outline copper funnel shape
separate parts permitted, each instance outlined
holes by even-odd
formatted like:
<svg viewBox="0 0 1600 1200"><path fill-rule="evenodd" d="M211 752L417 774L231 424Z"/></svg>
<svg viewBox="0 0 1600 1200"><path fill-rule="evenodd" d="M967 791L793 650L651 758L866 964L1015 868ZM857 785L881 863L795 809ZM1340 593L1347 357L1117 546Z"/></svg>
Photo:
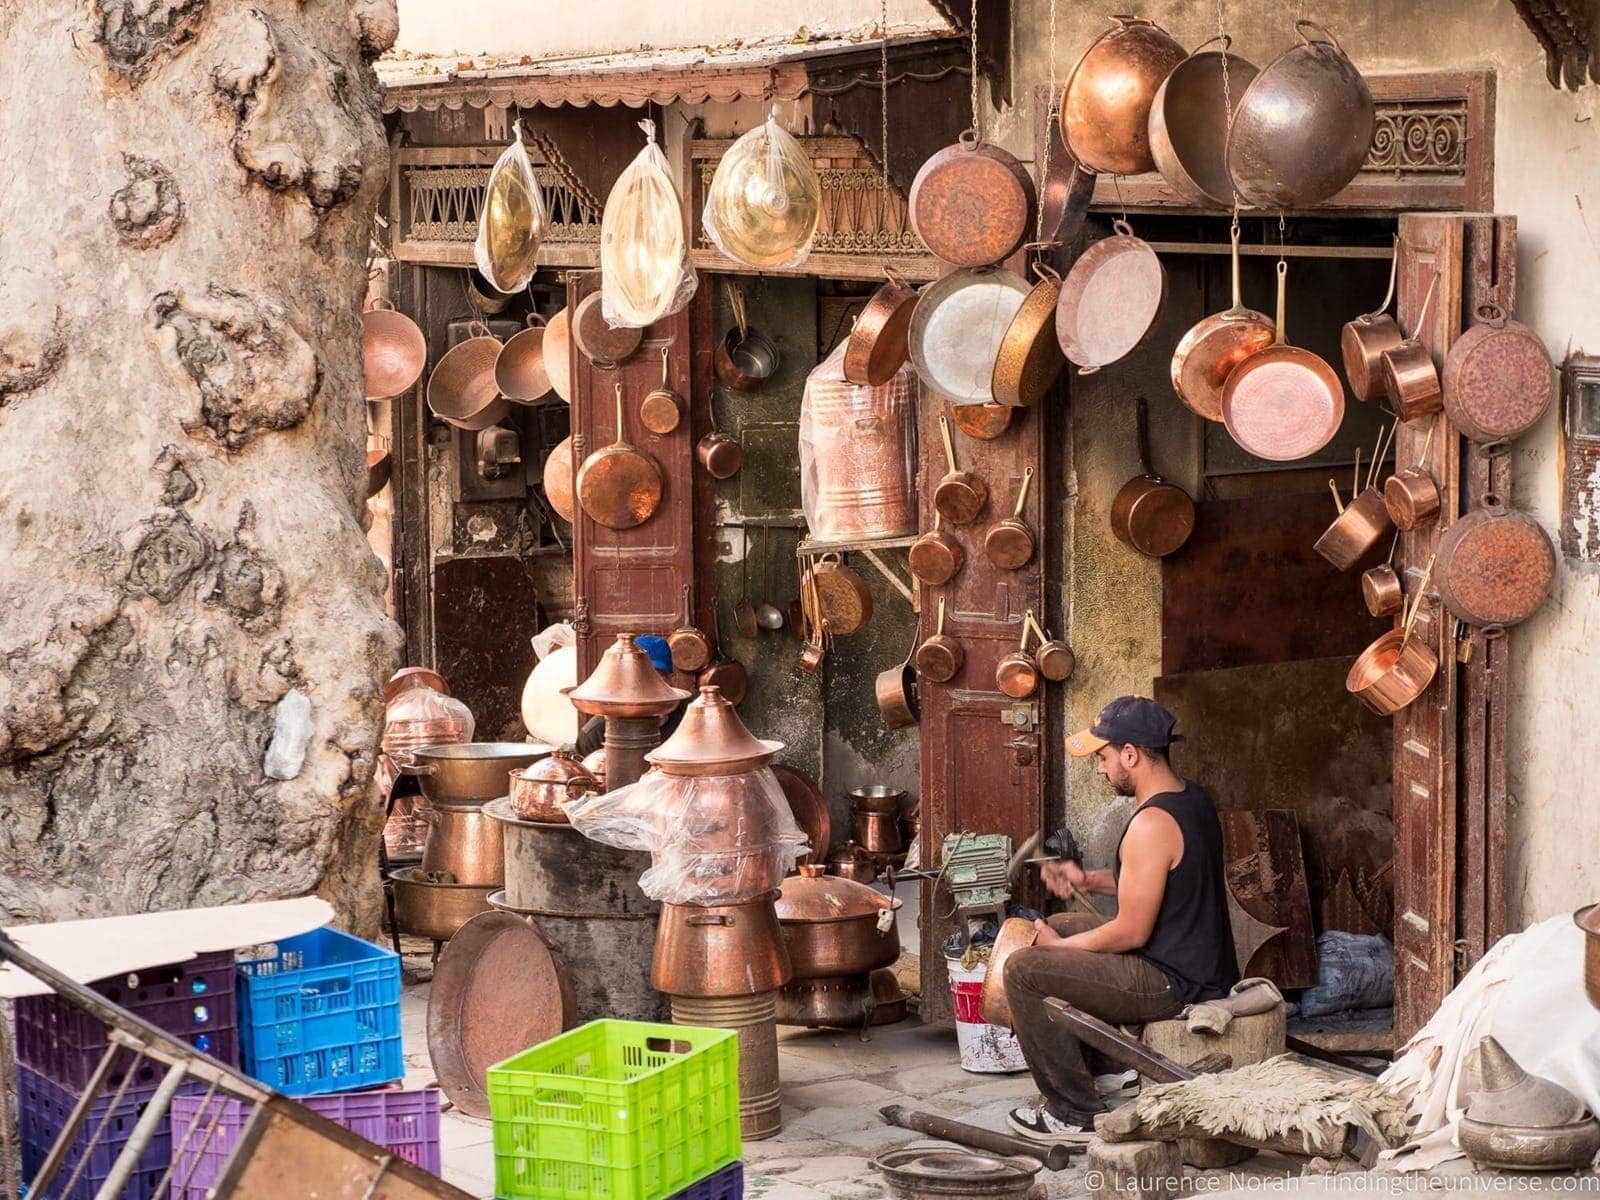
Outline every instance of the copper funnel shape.
<svg viewBox="0 0 1600 1200"><path fill-rule="evenodd" d="M671 686L655 668L632 634L619 634L615 643L605 651L599 663L589 677L580 684L562 691L578 710L586 714L625 718L651 716L664 717L681 701L688 698L689 693Z"/></svg>
<svg viewBox="0 0 1600 1200"><path fill-rule="evenodd" d="M696 699L689 704L677 729L665 743L645 756L647 761L667 774L688 775L711 775L734 774L765 767L784 746L782 742L755 738L749 731L733 706L716 686L704 686Z"/></svg>

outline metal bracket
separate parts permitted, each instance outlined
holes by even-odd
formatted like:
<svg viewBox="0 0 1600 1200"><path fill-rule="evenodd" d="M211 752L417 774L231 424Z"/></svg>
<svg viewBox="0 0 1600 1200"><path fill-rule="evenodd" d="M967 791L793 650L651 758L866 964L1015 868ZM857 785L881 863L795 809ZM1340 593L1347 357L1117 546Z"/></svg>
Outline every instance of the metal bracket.
<svg viewBox="0 0 1600 1200"><path fill-rule="evenodd" d="M1000 719L1007 727L1015 730L1032 732L1039 726L1039 713L1037 704L1030 701L1016 703L1001 710Z"/></svg>

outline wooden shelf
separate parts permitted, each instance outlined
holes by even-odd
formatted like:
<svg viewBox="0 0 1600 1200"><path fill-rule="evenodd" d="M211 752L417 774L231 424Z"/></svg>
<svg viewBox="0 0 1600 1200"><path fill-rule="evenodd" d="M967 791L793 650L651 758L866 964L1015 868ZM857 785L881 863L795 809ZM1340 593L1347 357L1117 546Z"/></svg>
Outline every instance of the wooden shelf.
<svg viewBox="0 0 1600 1200"><path fill-rule="evenodd" d="M814 556L827 553L859 552L909 548L917 539L917 535L906 535L898 537L873 539L827 540L804 538L796 545L796 556Z"/></svg>

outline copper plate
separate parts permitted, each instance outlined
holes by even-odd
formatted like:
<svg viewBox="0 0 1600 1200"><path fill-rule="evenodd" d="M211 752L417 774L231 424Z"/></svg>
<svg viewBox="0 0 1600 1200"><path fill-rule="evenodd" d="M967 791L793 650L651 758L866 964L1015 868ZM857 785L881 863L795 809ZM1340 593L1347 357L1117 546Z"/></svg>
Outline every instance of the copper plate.
<svg viewBox="0 0 1600 1200"><path fill-rule="evenodd" d="M974 130L963 132L958 143L933 153L922 165L912 183L908 201L909 223L931 253L956 267L975 267L997 263L1016 251L1034 224L1035 195L1032 178L1016 157L999 147L980 142Z"/></svg>
<svg viewBox="0 0 1600 1200"><path fill-rule="evenodd" d="M1553 584L1557 558L1548 534L1536 520L1507 506L1497 494L1485 495L1482 507L1462 516L1442 534L1433 578L1447 610L1468 625L1503 629L1527 619L1542 605Z"/></svg>
<svg viewBox="0 0 1600 1200"><path fill-rule="evenodd" d="M597 290L579 303L572 320L571 335L579 350L592 362L606 366L616 365L635 353L642 340L644 330L632 327L613 328L606 320L602 308L601 294Z"/></svg>
<svg viewBox="0 0 1600 1200"><path fill-rule="evenodd" d="M819 862L826 858L831 840L831 815L823 795L814 780L804 772L787 764L773 763L770 767L783 790L797 824L806 835L812 852L799 861L815 860Z"/></svg>
<svg viewBox="0 0 1600 1200"><path fill-rule="evenodd" d="M576 1010L572 984L558 948L535 922L495 910L472 918L457 931L438 960L430 989L427 1018L428 1053L440 1087L460 1111L476 1117L489 1117L486 1077L488 1067L571 1028Z"/></svg>
<svg viewBox="0 0 1600 1200"><path fill-rule="evenodd" d="M1065 356L1086 375L1127 356L1146 338L1161 316L1166 298L1166 274L1158 257L1146 242L1134 236L1126 222L1118 220L1114 236L1097 240L1076 260L1064 282L1056 312L1056 333Z"/></svg>
<svg viewBox="0 0 1600 1200"><path fill-rule="evenodd" d="M1462 334L1447 353L1443 374L1443 404L1457 430L1476 443L1513 439L1536 424L1550 405L1555 389L1555 370L1542 340L1527 326L1509 319L1498 306L1488 304L1479 310L1480 322Z"/></svg>

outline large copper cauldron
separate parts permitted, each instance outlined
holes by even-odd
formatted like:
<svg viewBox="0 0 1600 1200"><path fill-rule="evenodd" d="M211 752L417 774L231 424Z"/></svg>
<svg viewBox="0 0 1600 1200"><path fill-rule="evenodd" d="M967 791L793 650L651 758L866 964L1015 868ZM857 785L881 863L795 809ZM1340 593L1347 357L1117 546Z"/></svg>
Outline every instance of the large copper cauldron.
<svg viewBox="0 0 1600 1200"><path fill-rule="evenodd" d="M505 871L504 846L500 823L485 815L481 802L458 805L435 802L419 808L416 812L429 826L420 867L425 874L434 875L449 872L455 884L473 887L502 886Z"/></svg>
<svg viewBox="0 0 1600 1200"><path fill-rule="evenodd" d="M814 978L862 974L891 965L899 958L901 948L894 917L902 902L860 883L825 873L821 864L807 864L783 883L776 908L796 978Z"/></svg>
<svg viewBox="0 0 1600 1200"><path fill-rule="evenodd" d="M706 997L754 995L778 989L792 977L791 963L770 894L742 904L703 906L663 903L652 966L651 983L658 991L674 996Z"/></svg>

